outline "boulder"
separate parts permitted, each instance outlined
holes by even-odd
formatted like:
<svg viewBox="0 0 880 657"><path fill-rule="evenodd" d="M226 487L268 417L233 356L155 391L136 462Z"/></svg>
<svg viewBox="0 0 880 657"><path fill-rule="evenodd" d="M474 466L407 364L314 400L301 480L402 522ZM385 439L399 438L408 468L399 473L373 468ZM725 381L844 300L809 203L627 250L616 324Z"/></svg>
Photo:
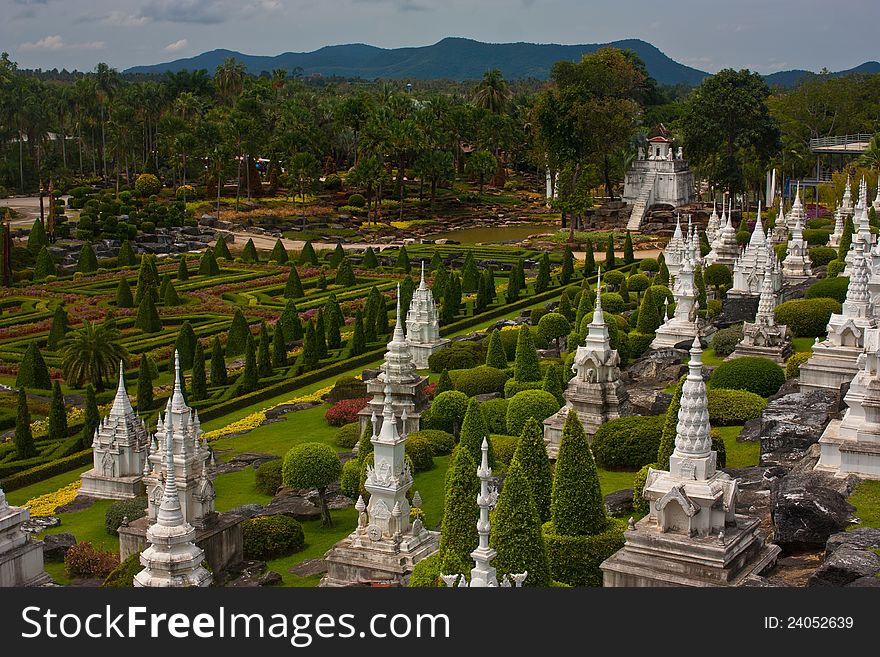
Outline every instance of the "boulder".
<svg viewBox="0 0 880 657"><path fill-rule="evenodd" d="M880 556L869 550L855 548L849 545L844 545L835 550L820 566L809 580L809 586L844 586L862 577L873 576L880 572Z"/></svg>
<svg viewBox="0 0 880 657"><path fill-rule="evenodd" d="M308 577L317 574L327 572L328 567L326 561L322 558L308 558L288 569L289 573L302 577Z"/></svg>
<svg viewBox="0 0 880 657"><path fill-rule="evenodd" d="M880 549L880 528L860 527L850 531L842 532L832 535L828 540L826 544L826 557L830 556L839 548L844 546L855 549L870 550L875 550Z"/></svg>
<svg viewBox="0 0 880 657"><path fill-rule="evenodd" d="M850 491L839 490L841 484L830 481L833 477L820 473L813 472L804 474L791 474L775 479L771 486L771 516L774 532L774 542L784 549L801 549L825 546L830 535L843 530L855 520L852 514L855 508L846 501Z"/></svg>
<svg viewBox="0 0 880 657"><path fill-rule="evenodd" d="M279 573L270 570L261 576L257 581L257 586L263 587L264 586L270 586L280 584L282 581L282 577Z"/></svg>
<svg viewBox="0 0 880 657"><path fill-rule="evenodd" d="M618 516L633 512L633 488L628 488L610 493L604 497L606 512L610 515Z"/></svg>
<svg viewBox="0 0 880 657"><path fill-rule="evenodd" d="M62 562L64 559L69 548L73 546L76 542L76 537L71 533L65 532L54 534L45 535L42 541L43 556L45 561L49 561Z"/></svg>
<svg viewBox="0 0 880 657"><path fill-rule="evenodd" d="M281 489L266 507L263 515L277 515L282 514L287 515L301 521L315 520L321 517L321 513L319 507L312 503L296 491L291 489Z"/></svg>
<svg viewBox="0 0 880 657"><path fill-rule="evenodd" d="M875 575L870 575L868 576L862 576L846 585L848 587L880 587L880 578Z"/></svg>
<svg viewBox="0 0 880 657"><path fill-rule="evenodd" d="M246 519L247 519L262 515L266 515L266 507L258 504L244 504L230 510L233 513L239 515Z"/></svg>

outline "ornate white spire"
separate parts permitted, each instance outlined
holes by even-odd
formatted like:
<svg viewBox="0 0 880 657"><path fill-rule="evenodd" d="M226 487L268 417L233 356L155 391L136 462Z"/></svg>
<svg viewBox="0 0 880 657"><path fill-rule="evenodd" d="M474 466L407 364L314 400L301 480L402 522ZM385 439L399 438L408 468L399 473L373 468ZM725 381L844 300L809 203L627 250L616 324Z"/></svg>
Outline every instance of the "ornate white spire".
<svg viewBox="0 0 880 657"><path fill-rule="evenodd" d="M421 262L421 276L418 290L423 290L427 289L425 278L425 263L423 259Z"/></svg>
<svg viewBox="0 0 880 657"><path fill-rule="evenodd" d="M167 414L165 425L165 474L164 491L157 515L157 523L165 527L177 527L185 524L181 509L178 490L175 475L173 452L173 418Z"/></svg>
<svg viewBox="0 0 880 657"><path fill-rule="evenodd" d="M772 274L770 268L766 268L764 273L758 307L755 323L770 326L775 326L775 315L776 297L773 290Z"/></svg>
<svg viewBox="0 0 880 657"><path fill-rule="evenodd" d="M753 231L749 241L749 247L760 248L766 241L761 216L761 203L759 200L758 207L757 220Z"/></svg>
<svg viewBox="0 0 880 657"><path fill-rule="evenodd" d="M397 283L396 310L396 320L393 335L393 340L403 342L405 339L403 324L401 316L400 289L400 282Z"/></svg>
<svg viewBox="0 0 880 657"><path fill-rule="evenodd" d="M175 375L173 391L172 395L169 399L166 411L171 410L177 412L181 412L186 411L187 407L182 388L182 382L179 351L176 348L174 353Z"/></svg>
<svg viewBox="0 0 880 657"><path fill-rule="evenodd" d="M682 389L675 443L675 452L678 456L702 458L708 456L711 451L710 427L708 412L708 402L706 388L702 375L702 352L698 330L689 353L691 357L688 366L689 372Z"/></svg>
<svg viewBox="0 0 880 657"><path fill-rule="evenodd" d="M597 324L604 323L604 315L601 303L601 266L599 266L597 276L596 300L593 317L593 322Z"/></svg>
<svg viewBox="0 0 880 657"><path fill-rule="evenodd" d="M673 235L672 240L680 241L683 237L680 222L680 216L677 212L676 217L676 226Z"/></svg>
<svg viewBox="0 0 880 657"><path fill-rule="evenodd" d="M867 286L868 280L868 271L865 256L861 248L853 241L849 250L853 255L850 275L847 289L846 300L844 306L867 304L870 299Z"/></svg>

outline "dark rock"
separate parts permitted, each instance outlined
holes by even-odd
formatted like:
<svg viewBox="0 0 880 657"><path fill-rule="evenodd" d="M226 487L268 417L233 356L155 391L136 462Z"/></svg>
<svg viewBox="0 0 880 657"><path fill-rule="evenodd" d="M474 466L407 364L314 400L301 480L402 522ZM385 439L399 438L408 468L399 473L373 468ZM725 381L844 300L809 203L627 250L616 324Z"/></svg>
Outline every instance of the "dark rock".
<svg viewBox="0 0 880 657"><path fill-rule="evenodd" d="M687 372L687 367L682 363L690 356L686 350L678 349L661 349L659 350L652 350L630 366L623 372L621 377L624 383L641 383L650 381L659 383L677 381L681 375Z"/></svg>
<svg viewBox="0 0 880 657"><path fill-rule="evenodd" d="M831 556L826 559L809 580L809 586L844 586L862 577L876 575L880 570L880 556L868 550L860 549L845 545L835 550Z"/></svg>
<svg viewBox="0 0 880 657"><path fill-rule="evenodd" d="M257 585L261 587L266 586L271 586L279 584L282 582L282 576L278 573L274 571L268 571L260 577L257 581Z"/></svg>
<svg viewBox="0 0 880 657"><path fill-rule="evenodd" d="M869 575L867 576L862 576L846 585L846 587L880 587L880 578L875 575Z"/></svg>
<svg viewBox="0 0 880 657"><path fill-rule="evenodd" d="M322 558L313 558L309 559L306 559L288 569L289 573L302 577L307 577L326 572L328 568L326 561Z"/></svg>
<svg viewBox="0 0 880 657"><path fill-rule="evenodd" d="M494 399L503 398L503 394L495 392L497 393L487 393L476 395L474 398L480 403Z"/></svg>
<svg viewBox="0 0 880 657"><path fill-rule="evenodd" d="M239 515L247 519L262 515L266 515L266 507L258 504L243 504L231 510L231 512Z"/></svg>
<svg viewBox="0 0 880 657"><path fill-rule="evenodd" d="M61 524L60 518L53 516L45 516L47 517L28 518L30 519L21 525L23 531L35 534L42 532L49 528L55 527Z"/></svg>
<svg viewBox="0 0 880 657"><path fill-rule="evenodd" d="M606 512L610 515L619 516L633 511L633 489L629 488L610 493L604 497Z"/></svg>
<svg viewBox="0 0 880 657"><path fill-rule="evenodd" d="M761 443L760 465L778 465L790 468L803 456L811 445L817 443L830 419L837 413L838 397L836 391L824 390L811 390L787 395L771 401L762 413L759 426L750 422L741 434L741 440L754 440L757 435Z"/></svg>
<svg viewBox="0 0 880 657"><path fill-rule="evenodd" d="M277 515L282 514L287 515L301 521L315 520L321 517L320 509L295 491L291 489L282 489L271 501L266 507L264 515Z"/></svg>
<svg viewBox="0 0 880 657"><path fill-rule="evenodd" d="M280 405L266 411L266 418L269 420L275 420L287 413L300 411L309 409L319 404L316 403L307 402L298 402L300 403Z"/></svg>
<svg viewBox="0 0 880 657"><path fill-rule="evenodd" d="M378 368L366 368L362 370L362 380L365 382L371 380L376 379L379 374L381 370Z"/></svg>
<svg viewBox="0 0 880 657"><path fill-rule="evenodd" d="M744 321L752 321L757 312L759 297L755 296L735 297L729 295L723 302L721 316L716 319L715 323L720 326L725 326Z"/></svg>
<svg viewBox="0 0 880 657"><path fill-rule="evenodd" d="M73 501L56 509L55 514L79 512L90 508L97 500L97 498L87 496L82 494L78 494Z"/></svg>
<svg viewBox="0 0 880 657"><path fill-rule="evenodd" d="M799 393L800 391L799 379L793 378L785 381L775 394L768 397L768 403L780 398L790 394Z"/></svg>
<svg viewBox="0 0 880 657"><path fill-rule="evenodd" d="M850 531L840 532L831 536L826 543L826 556L830 556L834 552L840 547L848 547L856 549L871 550L880 549L880 528L859 527Z"/></svg>
<svg viewBox="0 0 880 657"><path fill-rule="evenodd" d="M774 529L774 542L784 549L800 549L825 545L830 535L843 530L854 521L852 513L855 509L847 501L846 495L833 488L832 477L819 473L791 474L774 480L771 489L771 517Z"/></svg>
<svg viewBox="0 0 880 657"><path fill-rule="evenodd" d="M54 534L49 534L43 537L42 542L43 556L45 561L54 561L59 562L63 561L68 549L76 543L76 537L71 533L65 532Z"/></svg>

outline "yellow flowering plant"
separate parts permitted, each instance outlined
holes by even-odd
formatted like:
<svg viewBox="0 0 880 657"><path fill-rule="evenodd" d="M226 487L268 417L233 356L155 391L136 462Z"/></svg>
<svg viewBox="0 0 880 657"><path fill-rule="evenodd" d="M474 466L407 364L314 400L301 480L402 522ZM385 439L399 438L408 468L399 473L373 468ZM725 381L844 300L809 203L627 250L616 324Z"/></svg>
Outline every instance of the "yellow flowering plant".
<svg viewBox="0 0 880 657"><path fill-rule="evenodd" d="M52 493L45 494L28 500L24 505L29 509L31 517L46 517L54 515L57 509L70 503L74 500L81 485L81 480L77 480Z"/></svg>

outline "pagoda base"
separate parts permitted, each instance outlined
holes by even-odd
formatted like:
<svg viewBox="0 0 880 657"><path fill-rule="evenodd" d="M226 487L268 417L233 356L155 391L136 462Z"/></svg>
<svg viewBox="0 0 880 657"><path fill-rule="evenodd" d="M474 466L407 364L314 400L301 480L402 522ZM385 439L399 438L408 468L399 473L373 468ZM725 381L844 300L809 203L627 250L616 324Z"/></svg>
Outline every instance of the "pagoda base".
<svg viewBox="0 0 880 657"><path fill-rule="evenodd" d="M416 536L408 535L398 542L386 538L373 542L365 535L361 536L357 530L351 535L340 541L325 554L325 561L328 568L320 583L320 587L343 587L380 585L402 587L407 586L414 567L418 562L436 553L439 546L439 532L432 532L424 529Z"/></svg>
<svg viewBox="0 0 880 657"><path fill-rule="evenodd" d="M840 435L841 420L832 420L827 427L819 441L820 449L820 458L814 469L818 471L830 472L836 476L843 478L853 474L866 479L880 480L880 435L876 441L856 440L844 437Z"/></svg>
<svg viewBox="0 0 880 657"><path fill-rule="evenodd" d="M215 575L235 564L243 561L242 517L235 513L216 513L216 521L206 528L197 528L194 543L205 552L205 558ZM131 522L126 526L120 526L118 530L120 545L120 560L124 561L129 556L143 551L147 546L146 531L150 524L148 517L144 517Z"/></svg>
<svg viewBox="0 0 880 657"><path fill-rule="evenodd" d="M77 495L101 499L108 499L117 500L132 499L145 494L142 475L123 477L110 477L99 474L97 470L93 469L81 474L82 485Z"/></svg>
<svg viewBox="0 0 880 657"><path fill-rule="evenodd" d="M654 340L651 342L650 349L656 349L673 348L680 344L687 342L686 348L688 348L696 335L694 323L685 320L673 319L665 323L657 329Z"/></svg>
<svg viewBox="0 0 880 657"><path fill-rule="evenodd" d="M412 343L408 341L407 345L412 356L414 364L418 370L424 370L429 368L428 360L431 355L449 345L450 339L441 339L432 343Z"/></svg>
<svg viewBox="0 0 880 657"><path fill-rule="evenodd" d="M790 340L786 340L783 344L776 346L756 346L758 345L746 346L741 343L737 345L736 350L724 360L731 360L742 357L763 357L772 360L778 364L784 366L788 358L792 355L793 351L792 345Z"/></svg>
<svg viewBox="0 0 880 657"><path fill-rule="evenodd" d="M745 516L736 516L736 527L726 527L723 536L692 537L682 534L660 532L655 521L649 515L637 523L635 529L625 532L626 545L602 563L604 587L699 587L722 586L735 587L744 585L752 576L758 575L774 563L781 550L778 546L764 543L758 531L759 521Z"/></svg>
<svg viewBox="0 0 880 657"><path fill-rule="evenodd" d="M563 429L567 415L572 410L576 412L589 440L602 424L625 415L628 407L628 394L622 382L619 380L611 383L585 383L577 385L573 391L571 387L566 391L567 404L555 414L544 420L544 438L549 458L554 461L557 457Z"/></svg>
<svg viewBox="0 0 880 657"><path fill-rule="evenodd" d="M859 370L857 362L859 356L863 351L862 347L846 347L838 346L824 347L820 345L814 348L812 357L800 366L800 387L802 392L814 389L827 389L840 390L842 385L850 382Z"/></svg>
<svg viewBox="0 0 880 657"><path fill-rule="evenodd" d="M11 550L0 555L0 587L20 587L41 586L53 581L44 569L42 542L28 538L26 542Z"/></svg>

